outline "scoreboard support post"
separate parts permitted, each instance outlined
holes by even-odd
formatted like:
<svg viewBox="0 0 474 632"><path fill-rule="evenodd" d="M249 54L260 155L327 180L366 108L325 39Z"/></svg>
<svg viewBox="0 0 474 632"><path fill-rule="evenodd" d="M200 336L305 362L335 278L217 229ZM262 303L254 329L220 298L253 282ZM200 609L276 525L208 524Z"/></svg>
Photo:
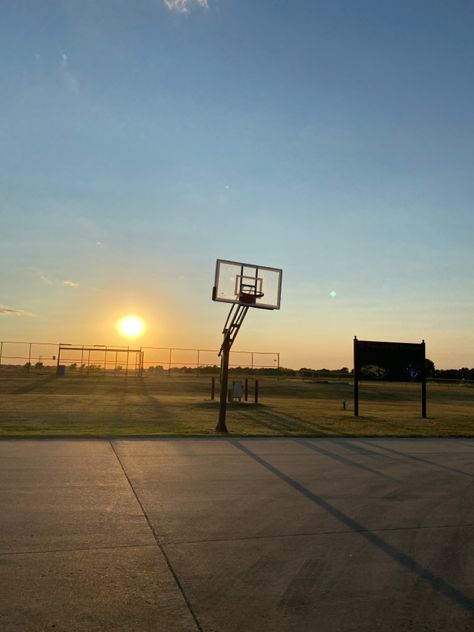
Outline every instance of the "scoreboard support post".
<svg viewBox="0 0 474 632"><path fill-rule="evenodd" d="M357 337L354 337L354 416L359 417L359 374L358 359L357 346L358 340L357 342Z"/></svg>
<svg viewBox="0 0 474 632"><path fill-rule="evenodd" d="M427 418L427 403L426 380L426 353L425 349L426 347L424 339L421 344L422 350L422 356L423 360L422 369L422 378L421 382L422 394L422 418Z"/></svg>

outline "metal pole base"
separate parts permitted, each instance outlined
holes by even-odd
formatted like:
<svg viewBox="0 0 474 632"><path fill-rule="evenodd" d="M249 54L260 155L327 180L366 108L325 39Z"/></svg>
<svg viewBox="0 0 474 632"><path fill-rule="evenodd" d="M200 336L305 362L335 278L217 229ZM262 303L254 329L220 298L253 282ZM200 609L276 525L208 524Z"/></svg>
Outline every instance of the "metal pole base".
<svg viewBox="0 0 474 632"><path fill-rule="evenodd" d="M230 344L228 339L225 335L222 347L221 369L220 384L220 401L218 422L214 432L227 434L228 430L226 424L227 392L228 386L228 370L229 364Z"/></svg>

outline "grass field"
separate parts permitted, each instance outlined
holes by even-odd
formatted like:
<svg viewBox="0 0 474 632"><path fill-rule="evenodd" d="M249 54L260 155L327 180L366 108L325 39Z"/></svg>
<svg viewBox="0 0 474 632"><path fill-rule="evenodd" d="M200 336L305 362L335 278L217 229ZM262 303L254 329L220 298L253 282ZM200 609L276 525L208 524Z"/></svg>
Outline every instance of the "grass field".
<svg viewBox="0 0 474 632"><path fill-rule="evenodd" d="M142 378L117 376L69 376L58 378L52 375L39 375L16 372L0 373L0 436L58 436L213 435L218 413L218 402L210 400L210 378L191 376L146 376ZM379 436L474 436L474 385L428 384L428 419L421 419L420 385L365 382L360 384L360 417L353 417L352 385L349 381L305 382L295 379L260 378L260 404L234 403L229 405L227 419L229 432L241 435ZM348 402L349 410L343 410L343 399Z"/></svg>

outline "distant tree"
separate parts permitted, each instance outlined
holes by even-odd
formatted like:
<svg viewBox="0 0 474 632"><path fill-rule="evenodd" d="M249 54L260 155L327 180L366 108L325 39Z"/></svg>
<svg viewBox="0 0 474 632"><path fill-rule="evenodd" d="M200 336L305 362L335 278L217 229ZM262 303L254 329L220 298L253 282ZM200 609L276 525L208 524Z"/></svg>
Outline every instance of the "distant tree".
<svg viewBox="0 0 474 632"><path fill-rule="evenodd" d="M35 363L35 368L38 369L40 369L44 367L43 362L39 361Z"/></svg>
<svg viewBox="0 0 474 632"><path fill-rule="evenodd" d="M71 371L75 371L76 370L78 366L77 363L72 363L69 368Z"/></svg>
<svg viewBox="0 0 474 632"><path fill-rule="evenodd" d="M427 358L425 360L425 367L426 377L434 377L435 375L435 365L433 361Z"/></svg>
<svg viewBox="0 0 474 632"><path fill-rule="evenodd" d="M31 368L31 364L30 362L26 362L24 365L25 370L26 369L30 369Z"/></svg>

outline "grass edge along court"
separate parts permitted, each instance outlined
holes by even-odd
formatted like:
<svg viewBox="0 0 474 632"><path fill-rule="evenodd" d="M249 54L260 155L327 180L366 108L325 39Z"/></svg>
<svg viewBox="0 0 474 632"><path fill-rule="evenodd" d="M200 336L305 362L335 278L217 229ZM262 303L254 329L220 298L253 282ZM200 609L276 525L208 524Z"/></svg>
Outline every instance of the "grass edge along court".
<svg viewBox="0 0 474 632"><path fill-rule="evenodd" d="M209 376L150 376L138 377L92 376L85 377L75 376L61 377L10 372L0 376L0 437L44 437L213 436L219 403L211 400ZM351 380L320 380L312 382L265 377L259 380L259 404L253 404L251 391L248 402L229 403L228 426L231 435L248 436L324 436L328 437L373 436L439 437L474 436L474 386L470 384L428 383L428 419L421 418L419 384L362 382L360 386L360 417L354 418Z"/></svg>

